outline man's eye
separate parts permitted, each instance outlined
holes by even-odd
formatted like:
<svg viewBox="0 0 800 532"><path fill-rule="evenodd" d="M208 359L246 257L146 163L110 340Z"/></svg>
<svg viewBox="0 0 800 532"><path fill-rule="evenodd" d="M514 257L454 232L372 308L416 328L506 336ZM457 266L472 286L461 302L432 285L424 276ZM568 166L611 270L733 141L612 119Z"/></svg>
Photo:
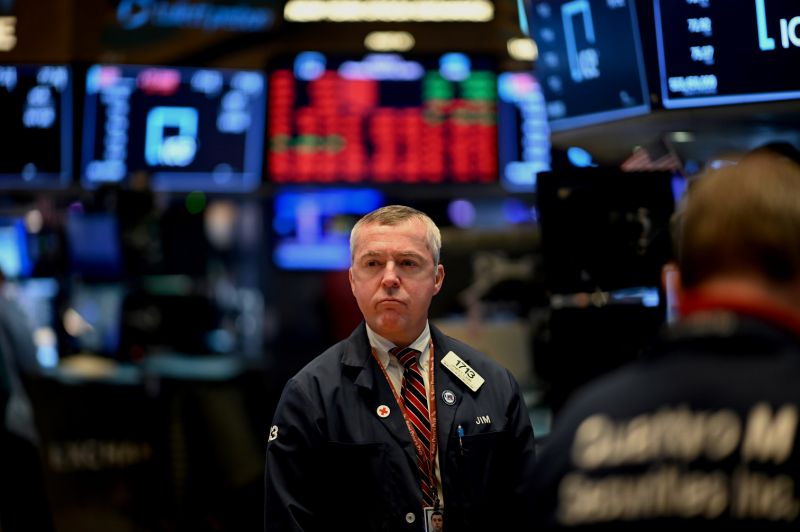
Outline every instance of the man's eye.
<svg viewBox="0 0 800 532"><path fill-rule="evenodd" d="M401 265L405 267L413 267L417 265L417 264L415 261L411 260L405 260L401 262Z"/></svg>

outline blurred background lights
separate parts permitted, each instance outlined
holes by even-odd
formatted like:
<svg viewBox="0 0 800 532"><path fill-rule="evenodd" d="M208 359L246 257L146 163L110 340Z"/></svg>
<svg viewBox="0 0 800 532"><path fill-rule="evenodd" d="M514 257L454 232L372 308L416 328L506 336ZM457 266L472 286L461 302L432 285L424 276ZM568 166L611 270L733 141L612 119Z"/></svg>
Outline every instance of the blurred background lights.
<svg viewBox="0 0 800 532"><path fill-rule="evenodd" d="M514 225L528 223L535 221L535 212L533 208L528 206L521 200L514 198L507 198L502 203L501 207L504 217L509 223Z"/></svg>
<svg viewBox="0 0 800 532"><path fill-rule="evenodd" d="M37 209L32 209L26 213L24 219L25 226L27 231L32 234L36 234L40 233L43 227L44 222L42 213Z"/></svg>
<svg viewBox="0 0 800 532"><path fill-rule="evenodd" d="M364 44L367 49L373 51L398 51L402 52L411 50L415 44L415 39L411 33L403 31L378 31L371 32L365 37Z"/></svg>
<svg viewBox="0 0 800 532"><path fill-rule="evenodd" d="M203 211L206 206L207 201L206 196L203 192L199 191L193 191L188 194L185 201L186 208L189 213L193 214L197 214Z"/></svg>
<svg viewBox="0 0 800 532"><path fill-rule="evenodd" d="M453 201L449 204L447 209L448 215L452 223L457 227L466 228L470 227L474 224L476 217L476 209L472 202L464 199L458 199Z"/></svg>
<svg viewBox="0 0 800 532"><path fill-rule="evenodd" d="M535 61L538 57L538 49L533 39L527 38L512 38L507 41L507 51L512 59L520 61Z"/></svg>
<svg viewBox="0 0 800 532"><path fill-rule="evenodd" d="M440 59L440 73L442 77L450 81L457 82L462 81L469 77L471 68L471 61L464 53L445 53Z"/></svg>
<svg viewBox="0 0 800 532"><path fill-rule="evenodd" d="M349 22L363 21L374 22L382 21L397 22L403 21L426 22L447 22L452 21L475 22L488 22L494 18L494 6L491 0L418 0L414 1L402 0L289 0L284 7L284 19L290 22L316 22L320 21Z"/></svg>
<svg viewBox="0 0 800 532"><path fill-rule="evenodd" d="M298 54L294 62L294 75L299 79L307 81L312 81L319 78L325 72L326 64L326 58L322 53L310 51Z"/></svg>
<svg viewBox="0 0 800 532"><path fill-rule="evenodd" d="M579 147L570 147L567 151L567 156L570 163L579 168L583 168L597 166L593 161L592 155L584 149Z"/></svg>

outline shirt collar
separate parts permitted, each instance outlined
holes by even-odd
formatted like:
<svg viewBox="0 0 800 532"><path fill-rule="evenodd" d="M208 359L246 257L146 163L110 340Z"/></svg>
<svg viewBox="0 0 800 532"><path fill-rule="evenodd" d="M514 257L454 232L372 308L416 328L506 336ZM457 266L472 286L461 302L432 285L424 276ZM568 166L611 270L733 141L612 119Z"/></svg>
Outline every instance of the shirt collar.
<svg viewBox="0 0 800 532"><path fill-rule="evenodd" d="M393 342L381 336L370 328L367 323L366 328L367 334L370 344L374 349L382 366L387 368L393 357L389 354L389 350L396 346ZM431 336L429 324L426 320L425 326L419 337L407 346L419 351L422 354L420 358L420 364L424 363L427 359L428 351L428 347L431 341Z"/></svg>

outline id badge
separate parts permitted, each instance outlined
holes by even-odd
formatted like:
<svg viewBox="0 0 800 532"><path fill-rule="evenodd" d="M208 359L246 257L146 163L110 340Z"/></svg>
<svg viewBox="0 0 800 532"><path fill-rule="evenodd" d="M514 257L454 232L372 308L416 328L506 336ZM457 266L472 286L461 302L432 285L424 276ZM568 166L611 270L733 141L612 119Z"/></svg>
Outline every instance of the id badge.
<svg viewBox="0 0 800 532"><path fill-rule="evenodd" d="M425 525L425 532L443 532L444 520L444 512L443 507L439 506L440 507L424 507Z"/></svg>

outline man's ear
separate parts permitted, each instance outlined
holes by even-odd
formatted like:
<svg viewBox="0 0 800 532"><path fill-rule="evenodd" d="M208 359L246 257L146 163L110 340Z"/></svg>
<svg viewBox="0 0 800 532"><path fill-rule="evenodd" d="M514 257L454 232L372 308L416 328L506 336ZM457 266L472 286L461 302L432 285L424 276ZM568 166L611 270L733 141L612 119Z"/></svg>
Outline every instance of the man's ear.
<svg viewBox="0 0 800 532"><path fill-rule="evenodd" d="M438 264L436 268L436 272L434 281L435 285L434 295L438 294L442 286L445 273L444 268L442 264Z"/></svg>

